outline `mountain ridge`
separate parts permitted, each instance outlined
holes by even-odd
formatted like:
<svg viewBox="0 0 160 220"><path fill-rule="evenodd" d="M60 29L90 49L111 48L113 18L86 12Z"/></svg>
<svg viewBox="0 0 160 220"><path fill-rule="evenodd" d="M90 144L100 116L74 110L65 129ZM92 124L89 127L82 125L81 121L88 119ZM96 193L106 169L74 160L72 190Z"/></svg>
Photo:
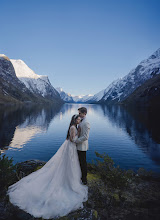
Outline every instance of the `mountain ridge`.
<svg viewBox="0 0 160 220"><path fill-rule="evenodd" d="M89 101L89 103L113 104L118 104L124 100L146 81L150 79L154 76L160 74L160 48L154 52L149 58L143 60L133 69L126 75L123 77L112 82L107 88L102 90L94 95Z"/></svg>
<svg viewBox="0 0 160 220"><path fill-rule="evenodd" d="M153 76L152 78L148 80L134 91L131 95L124 100L121 104L132 106L143 107L150 107L159 108L160 106L160 74Z"/></svg>
<svg viewBox="0 0 160 220"><path fill-rule="evenodd" d="M44 83L45 81L46 85L46 93L44 96L38 91L37 93L35 90L31 90L25 83L18 78L16 74L16 70L19 69L19 72L22 73L17 63L16 69L15 67L11 61L6 55L2 54L0 54L0 104L10 104L37 103L41 103L58 104L62 104L63 102L59 95L59 94L50 83L48 77L44 76L40 76L35 74L35 78L41 78L40 80ZM18 60L18 63L20 63L27 66L22 60ZM32 84L32 79L28 77L29 78L27 79L31 81ZM28 67L30 70L30 72L34 72L32 70Z"/></svg>
<svg viewBox="0 0 160 220"><path fill-rule="evenodd" d="M70 103L84 103L88 101L93 95L82 95L74 96L69 93L64 92L62 88L60 87L56 88L56 89L59 93L61 97L65 102Z"/></svg>
<svg viewBox="0 0 160 220"><path fill-rule="evenodd" d="M51 84L48 78L48 76L39 75L37 74L24 63L24 61L11 59L11 61L14 67L16 75L20 81L24 83L27 88L32 92L38 95L45 97L51 98L60 99L59 93L57 91Z"/></svg>

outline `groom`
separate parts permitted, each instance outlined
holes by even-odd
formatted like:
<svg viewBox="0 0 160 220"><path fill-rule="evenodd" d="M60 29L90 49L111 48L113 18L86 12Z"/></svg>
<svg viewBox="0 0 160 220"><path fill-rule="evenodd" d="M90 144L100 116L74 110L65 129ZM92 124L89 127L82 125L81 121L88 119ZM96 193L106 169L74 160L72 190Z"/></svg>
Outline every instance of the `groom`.
<svg viewBox="0 0 160 220"><path fill-rule="evenodd" d="M88 142L90 127L90 125L86 118L87 112L87 108L83 107L82 107L78 109L79 113L79 115L81 118L82 119L80 124L79 125L80 129L80 133L79 137L75 142L77 145L77 150L80 164L82 175L82 182L85 186L87 183L87 167L86 156L86 152L88 149Z"/></svg>

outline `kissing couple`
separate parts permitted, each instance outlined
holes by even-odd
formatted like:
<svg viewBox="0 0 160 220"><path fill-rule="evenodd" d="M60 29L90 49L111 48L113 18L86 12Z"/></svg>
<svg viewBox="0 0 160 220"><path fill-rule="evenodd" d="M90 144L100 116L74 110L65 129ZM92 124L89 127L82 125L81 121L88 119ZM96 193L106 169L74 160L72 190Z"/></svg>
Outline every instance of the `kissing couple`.
<svg viewBox="0 0 160 220"><path fill-rule="evenodd" d="M78 109L79 114L72 116L67 135L66 139L64 142L52 158L40 169L28 175L9 187L7 193L9 197L10 202L21 209L34 216L34 217L47 219L65 216L71 212L81 208L83 208L83 202L87 201L88 197L87 176L87 171L86 152L88 149L88 142L90 127L90 125L86 118L87 110L84 106Z"/></svg>

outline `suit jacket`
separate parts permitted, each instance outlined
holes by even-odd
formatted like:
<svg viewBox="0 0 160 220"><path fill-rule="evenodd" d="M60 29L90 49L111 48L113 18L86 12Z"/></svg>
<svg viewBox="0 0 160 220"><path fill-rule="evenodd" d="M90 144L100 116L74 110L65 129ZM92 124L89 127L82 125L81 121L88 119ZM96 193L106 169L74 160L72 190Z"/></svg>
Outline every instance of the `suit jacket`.
<svg viewBox="0 0 160 220"><path fill-rule="evenodd" d="M86 116L81 123L80 122L79 126L81 130L79 138L75 141L77 145L77 150L82 151L87 151L88 149L88 142L90 127L90 125L86 118Z"/></svg>

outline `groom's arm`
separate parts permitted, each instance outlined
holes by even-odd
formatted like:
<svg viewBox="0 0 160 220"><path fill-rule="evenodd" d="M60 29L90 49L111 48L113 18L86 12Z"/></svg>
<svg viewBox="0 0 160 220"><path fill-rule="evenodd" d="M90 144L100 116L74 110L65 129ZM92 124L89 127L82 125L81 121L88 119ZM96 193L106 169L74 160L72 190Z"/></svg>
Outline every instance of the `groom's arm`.
<svg viewBox="0 0 160 220"><path fill-rule="evenodd" d="M76 140L75 139L75 143L79 144L80 143L84 142L84 141L88 140L89 137L90 125L87 121L87 123L85 123L83 130L84 130L83 135Z"/></svg>

